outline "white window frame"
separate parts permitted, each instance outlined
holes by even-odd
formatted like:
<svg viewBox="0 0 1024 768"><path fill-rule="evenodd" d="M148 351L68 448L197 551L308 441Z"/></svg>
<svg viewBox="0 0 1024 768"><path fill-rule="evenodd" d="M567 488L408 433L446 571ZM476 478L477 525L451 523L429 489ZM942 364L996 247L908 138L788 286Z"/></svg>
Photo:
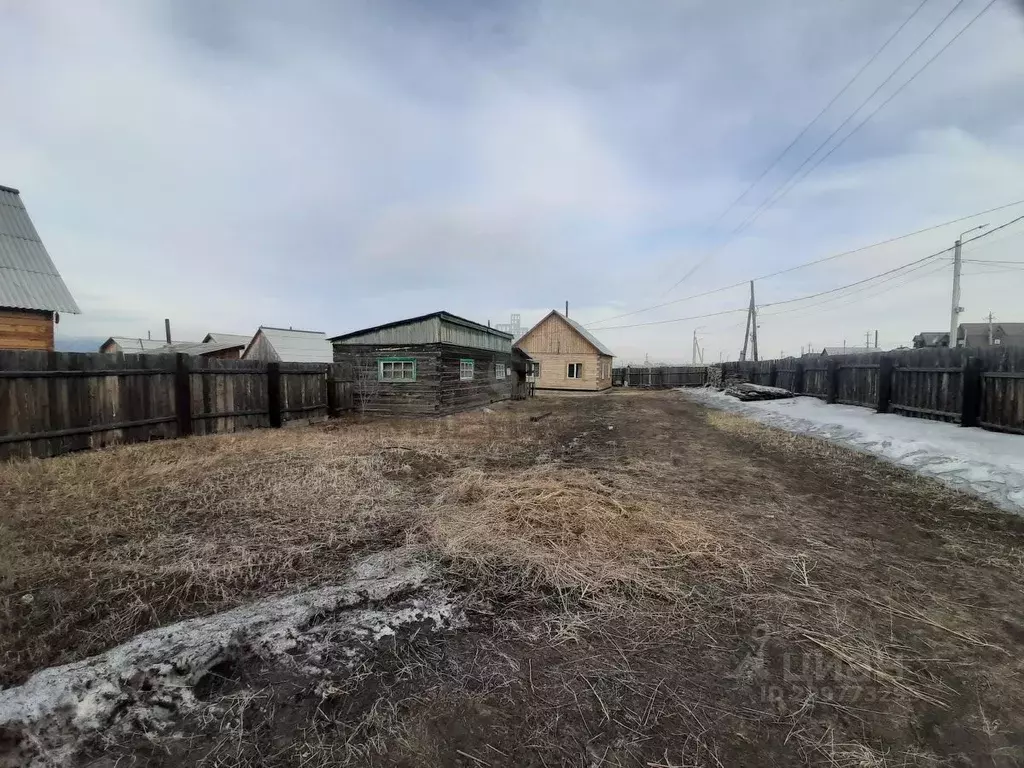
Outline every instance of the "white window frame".
<svg viewBox="0 0 1024 768"><path fill-rule="evenodd" d="M502 380L507 378L507 367L505 363L495 362L495 379Z"/></svg>
<svg viewBox="0 0 1024 768"><path fill-rule="evenodd" d="M473 359L464 358L460 360L459 377L460 381L471 381L474 379L475 369L475 364Z"/></svg>
<svg viewBox="0 0 1024 768"><path fill-rule="evenodd" d="M415 359L391 359L383 358L377 360L378 376L378 381L389 383L410 383L416 381L417 373L417 367ZM396 367L401 373L401 375L395 376Z"/></svg>
<svg viewBox="0 0 1024 768"><path fill-rule="evenodd" d="M583 362L576 362L574 363L568 363L567 366L566 375L567 379L571 379L578 380L583 378ZM575 375L573 375L573 370L575 368Z"/></svg>

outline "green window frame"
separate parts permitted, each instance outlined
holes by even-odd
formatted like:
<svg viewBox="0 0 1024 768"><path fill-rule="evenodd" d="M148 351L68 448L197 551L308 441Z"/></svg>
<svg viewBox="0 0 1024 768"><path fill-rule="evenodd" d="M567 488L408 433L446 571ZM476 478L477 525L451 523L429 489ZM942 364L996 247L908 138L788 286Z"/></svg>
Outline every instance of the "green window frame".
<svg viewBox="0 0 1024 768"><path fill-rule="evenodd" d="M377 359L377 375L378 381L392 383L408 383L416 381L417 373L417 364L415 358L399 357L386 357Z"/></svg>
<svg viewBox="0 0 1024 768"><path fill-rule="evenodd" d="M459 360L460 366L460 381L473 381L475 370L475 363L473 359L467 358L463 358Z"/></svg>

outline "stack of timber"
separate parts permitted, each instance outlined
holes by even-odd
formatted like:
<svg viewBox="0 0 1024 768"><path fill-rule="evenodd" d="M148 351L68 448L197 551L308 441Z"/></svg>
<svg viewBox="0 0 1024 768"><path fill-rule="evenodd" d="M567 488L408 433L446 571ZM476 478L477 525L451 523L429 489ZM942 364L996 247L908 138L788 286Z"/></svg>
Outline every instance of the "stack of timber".
<svg viewBox="0 0 1024 768"><path fill-rule="evenodd" d="M729 386L725 391L726 394L733 396L744 402L766 400L784 399L795 397L794 393L789 390L781 388L747 383L739 383Z"/></svg>

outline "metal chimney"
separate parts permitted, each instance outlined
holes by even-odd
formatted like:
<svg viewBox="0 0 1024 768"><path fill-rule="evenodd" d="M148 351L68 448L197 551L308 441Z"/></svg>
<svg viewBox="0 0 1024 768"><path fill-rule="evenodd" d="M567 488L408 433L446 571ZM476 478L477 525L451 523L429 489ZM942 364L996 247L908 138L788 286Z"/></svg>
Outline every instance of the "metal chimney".
<svg viewBox="0 0 1024 768"><path fill-rule="evenodd" d="M172 344L172 339L170 321L169 319L165 318L165 332L166 342L168 345Z"/></svg>

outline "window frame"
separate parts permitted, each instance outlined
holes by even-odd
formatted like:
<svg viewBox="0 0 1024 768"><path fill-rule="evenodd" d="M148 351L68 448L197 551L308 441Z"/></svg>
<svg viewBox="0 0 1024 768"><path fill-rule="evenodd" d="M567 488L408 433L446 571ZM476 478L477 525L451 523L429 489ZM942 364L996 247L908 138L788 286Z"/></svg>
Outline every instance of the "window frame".
<svg viewBox="0 0 1024 768"><path fill-rule="evenodd" d="M459 381L473 381L475 377L475 360L471 358L460 358L459 361L460 366L459 371ZM468 364L469 375L466 377L466 367Z"/></svg>
<svg viewBox="0 0 1024 768"><path fill-rule="evenodd" d="M583 362L572 362L567 364L566 375L566 379L577 380L581 380L583 377ZM574 366L576 369L576 374L574 377L571 372Z"/></svg>
<svg viewBox="0 0 1024 768"><path fill-rule="evenodd" d="M508 368L506 364L502 362L495 361L494 366L494 374L496 380L503 380L507 379L508 375ZM499 373L499 368L500 370L500 376Z"/></svg>
<svg viewBox="0 0 1024 768"><path fill-rule="evenodd" d="M396 384L413 383L417 380L418 367L416 359L408 357L383 357L377 359L377 381L383 383ZM397 363L402 363L404 372L404 364L411 364L411 378L407 378L403 375L400 379L393 376L394 366ZM392 375L389 379L385 377L384 372L386 363L391 365Z"/></svg>

